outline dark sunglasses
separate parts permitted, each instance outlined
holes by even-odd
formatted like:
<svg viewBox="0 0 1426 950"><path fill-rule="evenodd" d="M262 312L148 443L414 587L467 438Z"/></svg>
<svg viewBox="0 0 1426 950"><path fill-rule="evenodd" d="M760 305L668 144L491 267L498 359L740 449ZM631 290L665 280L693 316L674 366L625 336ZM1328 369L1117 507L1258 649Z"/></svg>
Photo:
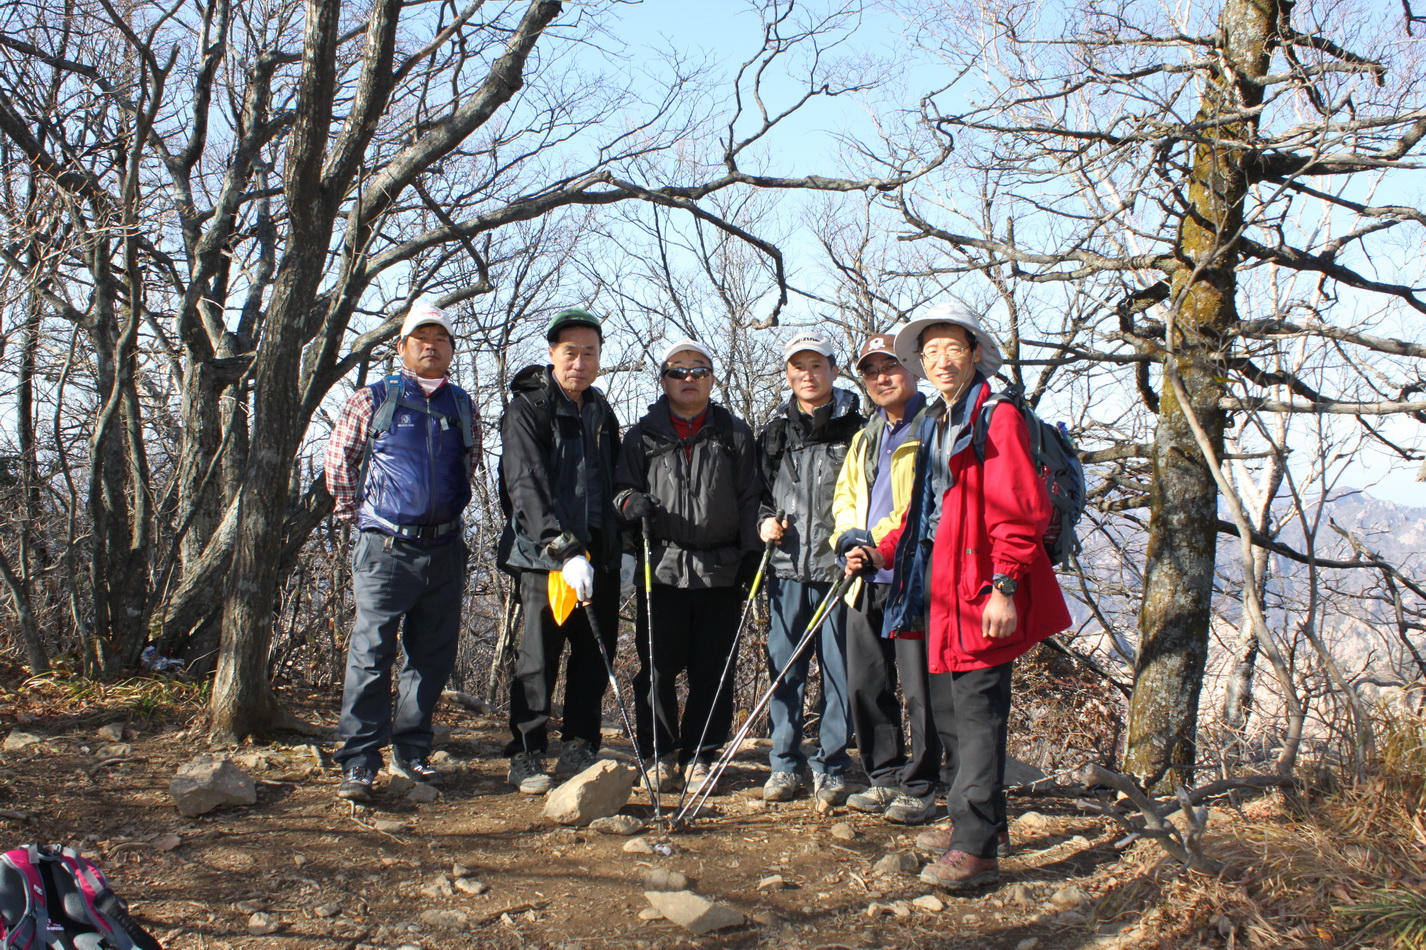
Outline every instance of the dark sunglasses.
<svg viewBox="0 0 1426 950"><path fill-rule="evenodd" d="M691 378L700 380L713 376L713 369L706 366L697 366L693 367L671 367L664 370L661 375L665 378L669 378L680 381Z"/></svg>

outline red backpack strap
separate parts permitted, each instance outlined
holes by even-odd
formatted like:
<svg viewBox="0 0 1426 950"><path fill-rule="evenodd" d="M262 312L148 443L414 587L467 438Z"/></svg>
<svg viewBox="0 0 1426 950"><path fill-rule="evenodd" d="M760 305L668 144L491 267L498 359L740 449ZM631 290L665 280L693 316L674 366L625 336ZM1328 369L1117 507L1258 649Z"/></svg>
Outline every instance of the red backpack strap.
<svg viewBox="0 0 1426 950"><path fill-rule="evenodd" d="M0 854L0 947L4 950L40 950L45 946L49 920L44 883L38 866L41 856L36 845L31 844Z"/></svg>

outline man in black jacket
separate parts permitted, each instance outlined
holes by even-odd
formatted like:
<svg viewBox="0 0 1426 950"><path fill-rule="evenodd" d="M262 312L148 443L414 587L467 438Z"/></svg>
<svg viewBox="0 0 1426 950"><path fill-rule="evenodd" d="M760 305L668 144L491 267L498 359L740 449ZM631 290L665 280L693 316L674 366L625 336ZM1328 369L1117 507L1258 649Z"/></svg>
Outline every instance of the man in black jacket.
<svg viewBox="0 0 1426 950"><path fill-rule="evenodd" d="M619 427L611 406L592 382L597 378L603 338L600 319L584 310L573 307L554 315L547 328L550 365L523 368L512 381L512 398L502 421L501 498L506 520L499 551L499 565L517 577L524 618L518 661L511 687L509 783L526 794L544 794L554 783L544 770L551 699L562 653L568 644L561 753L555 772L574 775L594 762L599 747L603 697L609 679L585 610L577 608L561 623L553 616L548 593L551 572L561 573L581 604L592 602L599 634L611 659L617 643L620 550L617 521L612 502Z"/></svg>
<svg viewBox="0 0 1426 950"><path fill-rule="evenodd" d="M639 601L636 641L641 665L634 682L639 751L644 756L659 754L649 779L661 791L676 790L685 775L691 787L701 786L731 727L733 704L732 684L721 682L725 668L731 678L741 596L737 585L741 565L758 557L757 519L761 490L753 435L747 424L710 399L715 381L711 351L695 340L683 340L668 346L660 363L661 396L625 435L617 469L615 505L624 521L637 530L650 525L648 544L652 574L651 594ZM686 671L689 691L681 722L678 716L676 679Z"/></svg>
<svg viewBox="0 0 1426 950"><path fill-rule="evenodd" d="M865 424L856 394L833 386L838 371L831 342L816 333L803 333L793 338L784 349L786 379L792 392L758 437L765 488L759 532L761 540L777 542L768 583L770 614L767 648L772 676L786 665L818 605L827 597L840 570L832 546L832 507L836 478L853 436ZM764 801L787 801L808 790L808 765L818 800L838 805L847 799L845 774L851 762L847 750L851 727L848 702L844 628L845 604L832 606L816 640L823 699L818 751L809 759L802 750L803 704L811 651L805 652L774 689L768 711L772 727L771 773L764 787ZM785 519L779 523L774 513L783 509Z"/></svg>

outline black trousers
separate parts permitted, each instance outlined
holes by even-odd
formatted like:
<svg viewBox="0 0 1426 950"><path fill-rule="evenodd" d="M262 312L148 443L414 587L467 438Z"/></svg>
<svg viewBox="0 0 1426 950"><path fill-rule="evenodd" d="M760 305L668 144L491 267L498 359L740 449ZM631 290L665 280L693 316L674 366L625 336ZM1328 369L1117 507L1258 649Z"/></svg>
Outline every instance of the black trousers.
<svg viewBox="0 0 1426 950"><path fill-rule="evenodd" d="M862 764L873 786L890 787L922 799L935 793L942 755L942 744L936 730L931 706L930 683L925 640L889 639L881 636L883 613L890 585L865 583L857 606L847 611L846 644L850 709ZM909 725L911 753L908 759L902 725L902 705L896 693L899 679Z"/></svg>
<svg viewBox="0 0 1426 950"><path fill-rule="evenodd" d="M566 664L562 739L583 739L597 749L601 746L602 706L609 677L589 622L587 608L576 606L562 625L556 623L548 602L547 572L525 571L520 574L520 593L524 616L517 666L511 683L510 724L512 739L504 751L508 757L523 752L545 752L548 747L547 723L550 717L552 697L562 658L568 646L568 660ZM618 630L619 574L596 568L592 607L602 639L611 661L615 658Z"/></svg>
<svg viewBox="0 0 1426 950"><path fill-rule="evenodd" d="M736 668L736 657L730 662L742 605L741 589L734 587L684 589L656 583L652 585L652 663L650 656L650 609L644 594L639 595L636 640L640 666L634 682L638 742L641 755L676 753L681 766L695 759L711 763L718 755L731 730L734 700L732 679ZM677 683L679 674L686 674L688 690L682 717L678 714ZM727 683L721 676L727 668Z"/></svg>
<svg viewBox="0 0 1426 950"><path fill-rule="evenodd" d="M932 704L936 728L956 770L946 799L953 825L951 850L960 850L982 858L996 857L999 833L1007 828L1004 783L1013 664L1009 662L986 669L930 675Z"/></svg>

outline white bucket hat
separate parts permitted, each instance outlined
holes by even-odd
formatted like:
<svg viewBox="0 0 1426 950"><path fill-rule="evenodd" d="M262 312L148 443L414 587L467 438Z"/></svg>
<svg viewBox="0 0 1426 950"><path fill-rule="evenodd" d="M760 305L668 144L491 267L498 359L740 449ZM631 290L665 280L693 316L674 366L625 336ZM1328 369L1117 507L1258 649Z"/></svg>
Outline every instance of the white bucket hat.
<svg viewBox="0 0 1426 950"><path fill-rule="evenodd" d="M913 373L924 380L929 378L918 354L920 335L930 325L946 323L965 327L979 345L980 356L975 365L977 370L989 380L1004 363L999 345L995 338L981 326L980 317L961 299L953 297L933 307L922 316L909 322L898 330L895 341L895 356Z"/></svg>

